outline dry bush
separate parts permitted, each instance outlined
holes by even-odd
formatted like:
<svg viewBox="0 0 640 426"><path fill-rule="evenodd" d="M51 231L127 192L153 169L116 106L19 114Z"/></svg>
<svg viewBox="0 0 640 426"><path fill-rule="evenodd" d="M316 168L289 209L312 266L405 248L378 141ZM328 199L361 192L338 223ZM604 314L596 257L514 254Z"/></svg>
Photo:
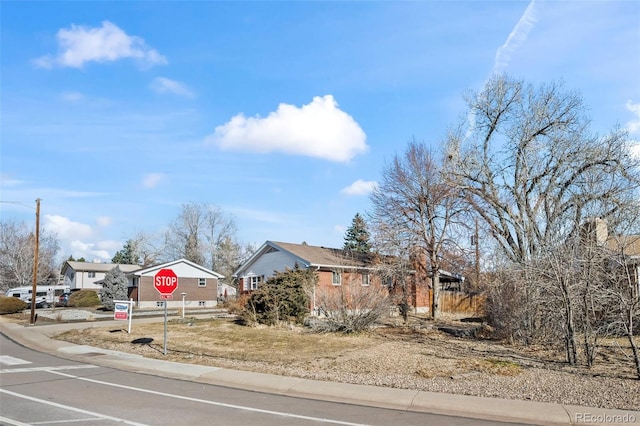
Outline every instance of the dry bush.
<svg viewBox="0 0 640 426"><path fill-rule="evenodd" d="M96 291L92 290L80 290L76 292L72 292L67 303L67 307L95 307L101 305L101 302L98 296Z"/></svg>
<svg viewBox="0 0 640 426"><path fill-rule="evenodd" d="M27 308L28 304L20 299L15 297L8 297L0 296L0 314L11 314L20 312Z"/></svg>
<svg viewBox="0 0 640 426"><path fill-rule="evenodd" d="M358 283L351 282L338 286L318 289L316 295L316 306L321 320L313 324L314 330L322 332L337 332L352 333L362 331L371 327L381 318L389 313L390 307L390 300L387 288L383 286L363 286Z"/></svg>

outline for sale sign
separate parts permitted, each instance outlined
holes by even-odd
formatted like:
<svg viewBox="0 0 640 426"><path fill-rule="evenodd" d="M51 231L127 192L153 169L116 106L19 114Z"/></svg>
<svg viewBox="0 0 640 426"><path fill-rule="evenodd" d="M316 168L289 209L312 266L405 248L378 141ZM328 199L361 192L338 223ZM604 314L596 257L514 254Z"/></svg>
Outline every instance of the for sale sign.
<svg viewBox="0 0 640 426"><path fill-rule="evenodd" d="M115 303L114 308L114 320L128 320L129 318L129 304L121 303Z"/></svg>

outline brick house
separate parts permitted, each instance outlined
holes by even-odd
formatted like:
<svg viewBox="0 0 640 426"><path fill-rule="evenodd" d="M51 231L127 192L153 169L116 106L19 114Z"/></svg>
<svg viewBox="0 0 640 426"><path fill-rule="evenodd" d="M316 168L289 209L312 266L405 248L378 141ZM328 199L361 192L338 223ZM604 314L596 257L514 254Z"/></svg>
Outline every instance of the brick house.
<svg viewBox="0 0 640 426"><path fill-rule="evenodd" d="M362 287L381 287L383 281L376 273L377 255L370 253L361 253L304 244L295 244L282 242L266 241L252 256L235 271L234 275L238 281L238 288L241 293L245 294L257 289L268 279L275 275L276 271L283 272L296 266L317 271L319 281L314 291L311 303L311 310L315 311L315 296L318 291L327 290L348 284L356 284Z"/></svg>
<svg viewBox="0 0 640 426"><path fill-rule="evenodd" d="M347 285L378 293L381 288L397 297L400 293L392 278L385 276L384 261L393 260L389 257L383 257L374 253L362 253L333 248L281 242L266 241L252 256L235 271L234 275L237 279L240 293L246 294L259 288L261 284L274 275L276 271L283 272L296 266L317 271L319 281L314 291L310 307L312 312L316 309L316 300L319 294L345 287ZM409 302L415 312L421 313L428 312L430 304L430 278L411 269L408 273L406 284L409 294ZM462 282L464 277L444 271L440 271L441 283Z"/></svg>
<svg viewBox="0 0 640 426"><path fill-rule="evenodd" d="M129 297L133 299L137 308L163 308L166 301L167 307L176 308L182 308L184 292L184 298L185 308L205 308L217 306L219 280L225 277L222 275L185 259L174 261L142 268L127 274L132 284L129 289ZM172 299L164 301L154 286L154 276L162 269L171 269L178 277L178 286L173 295Z"/></svg>

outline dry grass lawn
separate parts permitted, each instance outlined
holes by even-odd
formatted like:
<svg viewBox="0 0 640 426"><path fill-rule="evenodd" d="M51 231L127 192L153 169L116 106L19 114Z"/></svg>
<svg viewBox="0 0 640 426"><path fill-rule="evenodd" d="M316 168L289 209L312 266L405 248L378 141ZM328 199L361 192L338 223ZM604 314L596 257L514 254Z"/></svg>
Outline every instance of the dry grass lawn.
<svg viewBox="0 0 640 426"><path fill-rule="evenodd" d="M164 325L162 321L146 324L134 324L131 335L126 332L125 326L71 330L60 335L57 339L165 360L312 379L503 398L544 401L596 407L640 410L640 381L636 377L628 341L624 339L610 339L601 349L595 366L590 369L582 365L570 366L565 363L563 350L531 346L518 346L490 340L454 337L437 329L441 325L464 328L471 325L448 317L437 323L426 318L414 317L410 326L399 325L397 318L369 332L356 335L318 334L302 328L249 327L237 324L231 319L171 319L168 324L168 355L163 355Z"/></svg>

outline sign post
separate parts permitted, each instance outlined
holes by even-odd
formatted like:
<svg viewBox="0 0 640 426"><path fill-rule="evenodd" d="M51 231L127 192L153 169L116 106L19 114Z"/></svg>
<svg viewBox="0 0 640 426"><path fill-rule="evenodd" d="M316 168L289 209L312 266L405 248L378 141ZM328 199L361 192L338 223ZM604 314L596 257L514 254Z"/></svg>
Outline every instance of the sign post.
<svg viewBox="0 0 640 426"><path fill-rule="evenodd" d="M164 355L167 355L167 319L168 315L167 310L167 300L171 300L173 297L173 292L178 288L178 276L170 269L161 269L154 277L154 286L160 294L161 298L165 300L164 305Z"/></svg>

